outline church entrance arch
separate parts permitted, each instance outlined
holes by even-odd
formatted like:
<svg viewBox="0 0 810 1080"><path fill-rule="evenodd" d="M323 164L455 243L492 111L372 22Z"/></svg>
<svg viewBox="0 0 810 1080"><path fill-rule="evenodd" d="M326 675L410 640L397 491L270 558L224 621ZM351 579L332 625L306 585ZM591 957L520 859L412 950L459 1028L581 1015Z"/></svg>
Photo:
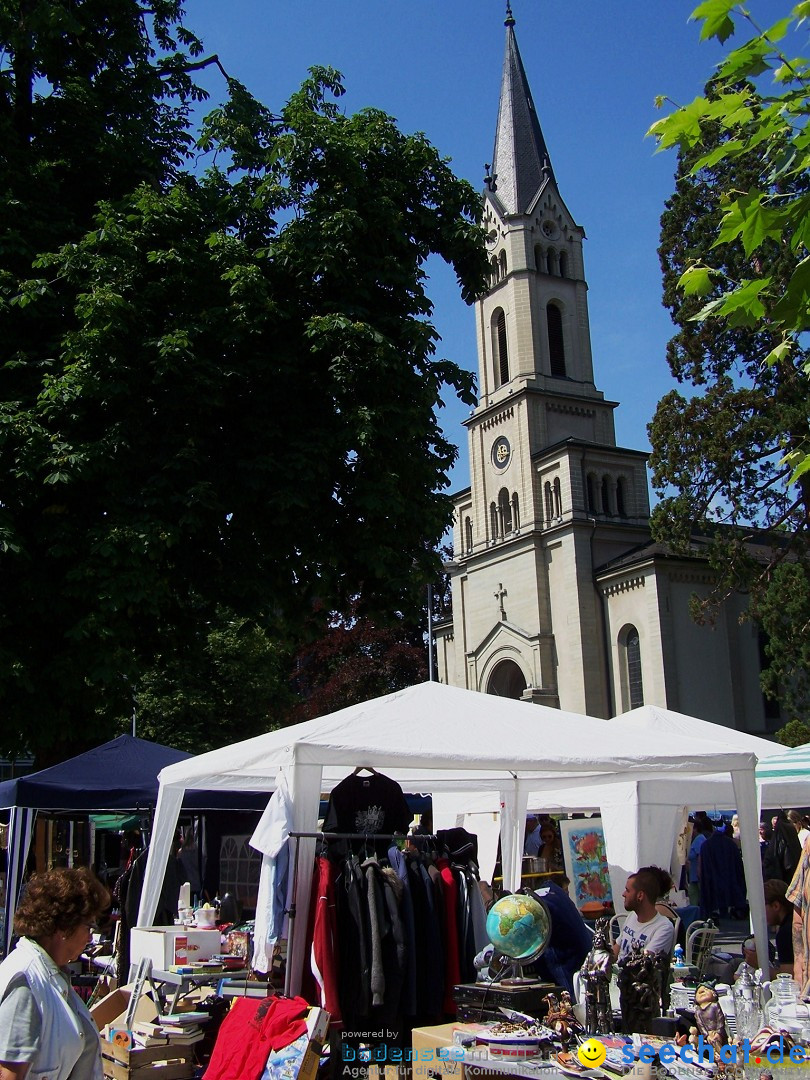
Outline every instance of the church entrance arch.
<svg viewBox="0 0 810 1080"><path fill-rule="evenodd" d="M505 659L497 664L489 677L486 690L488 694L514 699L520 699L527 686L527 682L521 669L513 660Z"/></svg>

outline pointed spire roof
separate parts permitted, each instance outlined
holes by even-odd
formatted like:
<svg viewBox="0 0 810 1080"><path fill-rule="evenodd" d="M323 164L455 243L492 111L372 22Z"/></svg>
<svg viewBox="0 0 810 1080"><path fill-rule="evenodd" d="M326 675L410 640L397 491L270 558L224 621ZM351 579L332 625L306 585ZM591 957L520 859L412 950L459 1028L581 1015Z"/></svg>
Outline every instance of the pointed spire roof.
<svg viewBox="0 0 810 1080"><path fill-rule="evenodd" d="M496 195L507 214L524 214L547 179L554 179L552 167L517 44L511 7L507 2L506 31L506 43L492 169Z"/></svg>

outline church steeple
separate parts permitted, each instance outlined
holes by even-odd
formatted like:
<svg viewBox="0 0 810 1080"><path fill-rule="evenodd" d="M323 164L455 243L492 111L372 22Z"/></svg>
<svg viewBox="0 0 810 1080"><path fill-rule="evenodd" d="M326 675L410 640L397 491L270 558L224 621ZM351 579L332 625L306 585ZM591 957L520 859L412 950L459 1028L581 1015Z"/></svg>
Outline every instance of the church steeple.
<svg viewBox="0 0 810 1080"><path fill-rule="evenodd" d="M507 3L506 32L506 43L492 168L494 193L507 215L525 214L548 178L554 179L552 167L517 44L511 7Z"/></svg>

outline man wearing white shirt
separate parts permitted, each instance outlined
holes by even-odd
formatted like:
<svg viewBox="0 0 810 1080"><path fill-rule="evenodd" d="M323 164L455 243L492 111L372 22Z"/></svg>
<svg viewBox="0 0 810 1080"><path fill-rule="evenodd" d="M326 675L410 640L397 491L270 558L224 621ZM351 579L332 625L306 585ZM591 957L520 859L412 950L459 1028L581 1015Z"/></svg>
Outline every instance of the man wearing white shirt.
<svg viewBox="0 0 810 1080"><path fill-rule="evenodd" d="M618 940L614 946L614 954L618 960L623 960L637 943L644 951L659 954L670 954L674 943L675 926L671 920L657 911L655 904L662 894L663 876L670 880L666 872L655 867L644 867L628 878L623 895L624 907L629 913Z"/></svg>

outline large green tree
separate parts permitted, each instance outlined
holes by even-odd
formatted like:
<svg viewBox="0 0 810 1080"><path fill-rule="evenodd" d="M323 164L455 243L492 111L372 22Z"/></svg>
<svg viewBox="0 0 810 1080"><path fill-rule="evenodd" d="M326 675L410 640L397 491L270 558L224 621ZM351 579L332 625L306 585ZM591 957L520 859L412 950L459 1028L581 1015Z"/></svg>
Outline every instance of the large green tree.
<svg viewBox="0 0 810 1080"><path fill-rule="evenodd" d="M431 252L453 263L468 301L484 283L485 268L475 191L457 179L424 137L403 135L389 116L371 109L346 117L335 104L343 90L337 73L319 69L275 116L228 77L226 102L192 132L193 69L206 62L175 1L147 5L36 0L3 8L0 122L13 132L15 150L0 161L0 202L10 237L0 253L0 575L0 701L3 750L104 737L109 715L120 715L120 696L160 659L168 667L219 613L247 620L274 639L289 641L316 603L342 610L359 594L367 611L398 611L414 585L436 573L433 545L448 523L447 473L456 455L434 415L445 388L472 401L471 377L438 355L423 266ZM206 171L191 168L187 156L194 142L213 162Z"/></svg>
<svg viewBox="0 0 810 1080"><path fill-rule="evenodd" d="M201 621L197 631L186 635L176 648L155 657L152 666L140 673L137 685L122 687L119 708L121 715L134 718L136 735L198 753L257 735L289 721L292 710L298 702L290 682L290 650L287 644L273 639L253 621L219 610L210 621ZM110 701L105 712L115 712Z"/></svg>
<svg viewBox="0 0 810 1080"><path fill-rule="evenodd" d="M802 714L810 701L810 489L803 462L810 435L810 385L797 286L806 272L805 221L810 202L807 167L796 157L798 132L778 114L785 90L773 95L756 81L779 57L775 42L789 28L784 25L758 34L728 56L702 96L652 127L662 145L680 147L676 189L663 216L660 255L664 278L664 301L679 329L666 353L673 375L690 389L671 392L660 402L650 429L654 483L662 498L653 515L654 535L685 551L697 532L716 574L716 589L696 610L698 617L711 617L714 606L732 591L742 589L750 594L750 613L763 630L768 664L763 679L765 689ZM710 0L694 13L704 20L704 34L728 35L735 17L749 26L750 17L739 4ZM790 68L782 68L776 83L790 82Z"/></svg>

